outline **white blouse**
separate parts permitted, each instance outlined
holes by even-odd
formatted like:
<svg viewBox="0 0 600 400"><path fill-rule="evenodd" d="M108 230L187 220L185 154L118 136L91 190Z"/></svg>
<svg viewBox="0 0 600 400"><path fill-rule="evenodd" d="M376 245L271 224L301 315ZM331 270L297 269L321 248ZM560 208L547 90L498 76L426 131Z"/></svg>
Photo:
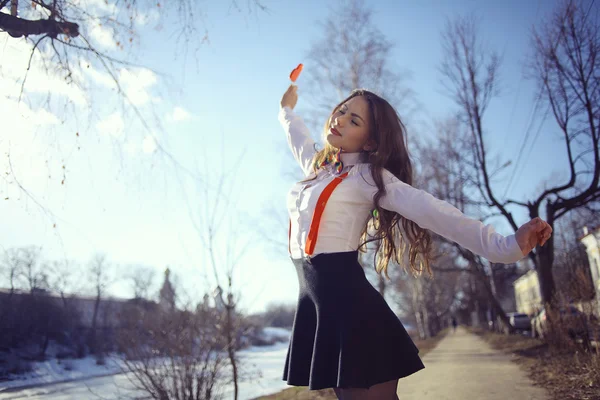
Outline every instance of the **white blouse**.
<svg viewBox="0 0 600 400"><path fill-rule="evenodd" d="M481 221L469 218L452 205L401 181L384 168L383 175L386 192L380 199L380 206L384 209L393 211L415 222L422 228L432 231L493 262L504 263L513 263L524 257L514 235L504 236L496 232L492 225L484 225ZM327 203L322 216L313 257L321 253L343 252L357 250L360 243L360 237L374 207L374 197L378 189L372 178L369 164L361 162L361 153L342 153L341 157L344 167L343 172L350 170L349 174L333 192ZM306 256L304 251L307 237L318 197L337 174L330 165L318 171L316 179L308 182L294 184L287 197L287 206L291 222L291 232L290 247L292 259ZM304 122L290 107L284 107L279 110L279 120L286 132L289 145L295 158L300 165L306 177L313 177L312 164L315 153L314 143Z"/></svg>

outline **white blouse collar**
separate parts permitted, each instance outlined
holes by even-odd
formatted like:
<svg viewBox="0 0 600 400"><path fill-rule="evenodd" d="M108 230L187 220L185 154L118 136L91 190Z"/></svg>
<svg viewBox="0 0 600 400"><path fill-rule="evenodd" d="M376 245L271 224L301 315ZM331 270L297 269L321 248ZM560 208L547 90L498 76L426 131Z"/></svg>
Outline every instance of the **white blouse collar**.
<svg viewBox="0 0 600 400"><path fill-rule="evenodd" d="M364 155L360 152L350 153L346 153L342 152L340 155L340 159L342 162L344 166L349 166L354 165L358 163L363 162Z"/></svg>

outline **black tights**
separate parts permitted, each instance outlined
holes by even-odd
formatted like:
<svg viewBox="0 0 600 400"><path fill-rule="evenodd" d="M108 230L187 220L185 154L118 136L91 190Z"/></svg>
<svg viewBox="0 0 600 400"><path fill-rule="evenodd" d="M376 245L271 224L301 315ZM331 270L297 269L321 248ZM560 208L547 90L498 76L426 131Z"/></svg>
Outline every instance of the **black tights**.
<svg viewBox="0 0 600 400"><path fill-rule="evenodd" d="M398 379L374 385L368 389L360 388L334 388L335 394L339 400L398 400L397 389Z"/></svg>

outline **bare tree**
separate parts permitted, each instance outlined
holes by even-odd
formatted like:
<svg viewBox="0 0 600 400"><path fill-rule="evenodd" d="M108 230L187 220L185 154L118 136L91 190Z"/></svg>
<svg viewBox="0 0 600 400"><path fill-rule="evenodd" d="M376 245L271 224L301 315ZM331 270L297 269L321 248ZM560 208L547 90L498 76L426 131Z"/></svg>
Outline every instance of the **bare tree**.
<svg viewBox="0 0 600 400"><path fill-rule="evenodd" d="M8 294L2 293L0 303L0 318L3 322L3 329L0 338L1 343L11 348L18 348L22 346L25 351L33 351L36 347L40 350L31 356L43 360L50 341L59 339L68 328L73 318L48 292L51 287L49 283L49 275L44 261L41 257L41 248L31 246L6 250L2 263L7 272L11 288ZM27 290L28 294L22 293L16 295L17 287Z"/></svg>
<svg viewBox="0 0 600 400"><path fill-rule="evenodd" d="M219 328L219 335L225 340L229 363L231 367L232 381L234 388L234 399L238 400L239 392L239 382L241 377L240 362L236 353L241 344L239 340L243 332L243 323L238 311L238 306L240 294L236 292L234 281L239 263L246 252L250 243L248 239L244 237L244 226L239 223L234 212L236 208L236 197L233 191L237 185L235 177L240 164L234 164L229 170L225 163L226 157L221 157L222 163L219 167L218 172L209 166L205 156L206 183L197 186L202 200L195 203L203 205L195 210L188 204L189 214L206 256L207 265L212 273L212 280L215 285L216 308L220 315ZM240 163L243 157L239 156L236 160Z"/></svg>
<svg viewBox="0 0 600 400"><path fill-rule="evenodd" d="M74 0L0 0L0 36L7 38L5 63L11 63L11 68L0 70L0 79L17 84L21 88L2 93L8 106L43 113L49 121L41 130L52 131L50 125L60 121L62 130L72 130L67 137L62 131L49 146L61 161L59 180L64 185L69 172L74 172L64 160L68 158L62 150L75 137L74 149L85 149L83 132L90 133L115 120L120 127L125 119L142 126L127 131L129 137L142 135L134 141L147 148L168 167L173 167L179 173L191 173L168 148L165 140L156 140L157 135L165 135L162 116L150 103L150 90L140 97L132 87L132 82L140 82L144 77L151 87L159 77L167 79L172 70L159 72L151 69L136 57L136 50L141 47L144 31L154 25L174 50L174 57L198 57L197 51L209 41L207 8L204 3L190 0L160 1L138 0L105 0L96 1ZM11 149L2 152L8 174L1 175L7 186L34 203L55 224L58 218L24 181L20 165L24 162L11 154ZM228 13L235 11L243 16L268 11L260 0L249 0L244 3L233 0L224 3ZM126 142L120 138L99 135L96 139L111 141L120 156L129 151ZM103 116L98 111L108 105L121 108L119 112ZM99 107L93 102L105 95L110 99ZM97 147L99 141L93 141L90 146ZM170 82L167 90L171 91L174 85ZM15 120L19 122L19 115L15 113ZM44 135L49 142L51 135Z"/></svg>
<svg viewBox="0 0 600 400"><path fill-rule="evenodd" d="M432 277L416 276L406 273L400 274L393 279L393 285L395 289L394 298L405 316L411 321L415 323L419 337L423 339L434 336L443 328L444 324L443 320L448 318L453 309L458 307L458 296L462 289L462 282L463 270L457 266L457 258L449 255L438 255L432 265L434 272L438 272L438 268L444 268L448 270L442 276ZM450 271L451 267L455 270Z"/></svg>
<svg viewBox="0 0 600 400"><path fill-rule="evenodd" d="M594 285L587 253L584 244L579 241L584 226L598 226L600 223L600 215L590 213L587 209L581 208L573 211L557 222L557 234L555 240L555 260L553 266L553 272L556 278L557 284L557 291L564 297L579 301L585 302L591 300L595 295Z"/></svg>
<svg viewBox="0 0 600 400"><path fill-rule="evenodd" d="M528 204L530 215L537 214L545 201L545 212L551 225L572 210L582 207L597 213L600 196L600 135L599 131L600 99L600 44L598 12L591 13L593 2L585 9L583 4L570 1L556 9L550 23L542 25L541 31L534 31L533 36L535 58L531 66L535 79L539 86L541 98L545 98L563 135L570 175L568 181L545 190L538 198ZM555 288L551 270L554 259L554 242L552 238L545 247L539 249L539 259L538 272L542 275L541 284L542 295L546 303L552 299Z"/></svg>
<svg viewBox="0 0 600 400"><path fill-rule="evenodd" d="M485 130L483 120L488 105L497 92L500 58L497 53L485 51L478 34L474 18L459 18L448 23L444 35L444 61L440 67L450 95L459 107L462 125L473 139L472 160L474 171L471 177L475 193L467 200L472 204L496 210L516 232L518 225L509 209L513 206L525 207L532 219L538 217L543 209L547 221L551 226L568 211L580 207L595 207L600 193L598 182L600 174L600 163L598 155L598 67L600 60L597 56L599 41L597 19L572 2L556 10L553 20L545 25L544 34L534 33L534 56L533 68L540 87L540 98L545 97L553 111L556 122L563 131L571 176L568 182L544 190L538 197L527 202L502 198L494 186L494 176L502 167L494 169L489 150L485 144ZM556 291L552 271L554 252L554 240L552 236L544 247L539 247L529 254L538 272L544 302L551 302Z"/></svg>
<svg viewBox="0 0 600 400"><path fill-rule="evenodd" d="M172 18L177 22L172 25L176 39L187 44L200 38L196 45L200 45L208 40L208 32L198 33L203 11L199 4L190 0L180 0L165 2L142 0L119 0L87 3L75 0L32 1L0 0L0 32L6 32L13 38L24 38L32 44L29 67L36 51L48 51L51 55L47 67L58 72L67 79L74 83L74 73L80 56L95 58L111 77L122 95L123 93L115 66L128 64L94 42L92 31L99 28L113 41L112 46L120 50L138 43L138 25L154 17L162 21ZM252 0L247 3L249 12L266 9L259 0ZM236 0L232 2L232 7L241 10ZM10 1L10 12L3 11Z"/></svg>
<svg viewBox="0 0 600 400"><path fill-rule="evenodd" d="M219 397L222 386L221 376L225 365L225 359L222 346L214 330L214 321L207 321L188 311L176 310L172 312L165 312L151 303L142 303L142 305L127 308L119 334L119 345L124 351L124 370L135 388L144 393L151 399L162 400L168 399L183 400L211 400Z"/></svg>
<svg viewBox="0 0 600 400"><path fill-rule="evenodd" d="M45 272L41 262L41 248L31 246L21 248L18 250L21 266L21 275L26 284L31 295L39 291L45 291L49 289L48 274Z"/></svg>
<svg viewBox="0 0 600 400"><path fill-rule="evenodd" d="M387 99L406 118L415 107L416 103L414 93L404 82L410 77L410 73L394 65L391 53L393 46L392 42L384 36L373 21L373 11L364 0L337 0L325 21L321 23L322 35L319 40L313 42L307 56L307 64L305 84L307 88L304 92L310 101L310 124L316 128L321 128L333 107L354 89L361 88L372 90Z"/></svg>
<svg viewBox="0 0 600 400"><path fill-rule="evenodd" d="M481 215L483 220L487 219L477 203L472 201L469 195L469 191L476 187L476 180L475 169L471 155L474 144L473 136L461 135L460 121L454 118L443 121L439 121L435 124L436 136L430 140L425 139L416 143L416 152L420 167L419 176L419 186L441 199L446 200L464 213L471 215ZM510 325L496 292L494 284L494 277L495 269L500 270L505 267L500 264L488 263L455 243L435 234L434 241L440 255L450 255L451 259L460 258L468 261L462 264L451 262L445 257L439 257L433 264L434 272L445 274L454 274L458 272L469 273L478 281L494 311L509 331Z"/></svg>
<svg viewBox="0 0 600 400"><path fill-rule="evenodd" d="M133 291L135 299L149 299L149 290L153 283L156 274L154 269L150 267L142 266L137 266L132 269L128 275Z"/></svg>
<svg viewBox="0 0 600 400"><path fill-rule="evenodd" d="M4 321L8 329L4 329L0 330L0 343L5 346L12 346L15 342L15 331L17 331L17 324L12 323L16 318L16 311L18 300L13 297L18 287L18 279L21 274L22 265L18 248L9 248L4 250L0 265L3 277L3 281L7 279L10 290L7 295L2 294L2 301L0 301L0 320Z"/></svg>
<svg viewBox="0 0 600 400"><path fill-rule="evenodd" d="M8 280L10 291L9 295L12 296L16 288L18 278L21 275L22 265L21 259L19 254L20 250L17 248L10 248L5 250L3 256L1 265L4 278Z"/></svg>
<svg viewBox="0 0 600 400"><path fill-rule="evenodd" d="M72 260L62 259L49 262L45 264L45 268L48 270L50 277L50 288L60 294L64 307L68 307L68 296L76 293L79 289L82 277L81 275L76 273L76 265Z"/></svg>
<svg viewBox="0 0 600 400"><path fill-rule="evenodd" d="M100 347L100 338L98 334L98 328L99 314L101 302L106 295L106 291L112 282L111 270L111 266L108 261L106 255L97 252L91 259L89 266L90 281L93 287L95 298L93 314L91 323L90 344L92 351L97 356L101 358L102 356L102 350Z"/></svg>

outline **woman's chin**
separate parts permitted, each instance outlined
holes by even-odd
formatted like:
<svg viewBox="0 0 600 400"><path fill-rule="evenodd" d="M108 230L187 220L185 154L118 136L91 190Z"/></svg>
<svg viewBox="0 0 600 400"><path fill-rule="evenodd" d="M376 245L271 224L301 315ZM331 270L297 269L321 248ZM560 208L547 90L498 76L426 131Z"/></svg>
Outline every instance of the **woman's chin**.
<svg viewBox="0 0 600 400"><path fill-rule="evenodd" d="M326 141L332 146L336 148L339 148L340 144L340 137L332 134L331 133L326 136Z"/></svg>

